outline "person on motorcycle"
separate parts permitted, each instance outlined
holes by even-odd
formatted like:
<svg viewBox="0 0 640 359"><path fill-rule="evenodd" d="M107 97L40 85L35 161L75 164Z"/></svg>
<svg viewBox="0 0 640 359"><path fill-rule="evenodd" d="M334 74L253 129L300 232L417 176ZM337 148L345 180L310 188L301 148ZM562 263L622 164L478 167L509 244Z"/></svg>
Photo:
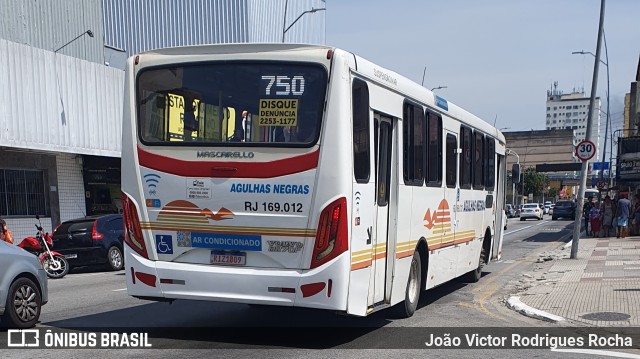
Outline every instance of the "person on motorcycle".
<svg viewBox="0 0 640 359"><path fill-rule="evenodd" d="M13 239L12 232L7 228L6 223L3 219L0 218L0 240L2 240L11 244L15 243L14 242Z"/></svg>

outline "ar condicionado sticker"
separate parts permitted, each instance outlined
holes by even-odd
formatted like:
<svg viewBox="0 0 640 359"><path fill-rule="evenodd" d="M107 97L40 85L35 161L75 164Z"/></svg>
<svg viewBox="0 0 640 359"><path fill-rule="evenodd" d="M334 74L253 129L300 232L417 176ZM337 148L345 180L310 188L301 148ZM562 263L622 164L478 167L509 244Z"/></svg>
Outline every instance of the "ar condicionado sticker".
<svg viewBox="0 0 640 359"><path fill-rule="evenodd" d="M261 99L259 109L259 119L258 126L297 126L297 119L298 99Z"/></svg>

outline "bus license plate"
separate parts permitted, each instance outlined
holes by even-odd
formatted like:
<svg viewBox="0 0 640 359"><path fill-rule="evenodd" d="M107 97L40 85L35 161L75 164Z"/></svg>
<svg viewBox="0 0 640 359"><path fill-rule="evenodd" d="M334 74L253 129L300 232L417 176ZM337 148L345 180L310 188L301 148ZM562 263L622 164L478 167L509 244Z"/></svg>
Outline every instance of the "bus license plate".
<svg viewBox="0 0 640 359"><path fill-rule="evenodd" d="M210 260L211 264L227 265L234 266L241 266L246 265L246 253L240 252L236 253L222 252L212 251Z"/></svg>

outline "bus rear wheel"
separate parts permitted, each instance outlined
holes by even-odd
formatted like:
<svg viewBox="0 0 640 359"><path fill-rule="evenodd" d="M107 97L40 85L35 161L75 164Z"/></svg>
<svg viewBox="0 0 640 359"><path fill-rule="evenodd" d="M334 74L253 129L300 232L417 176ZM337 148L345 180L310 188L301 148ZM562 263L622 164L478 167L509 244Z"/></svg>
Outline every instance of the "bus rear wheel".
<svg viewBox="0 0 640 359"><path fill-rule="evenodd" d="M410 268L409 277L405 293L405 298L403 302L399 303L396 307L397 314L403 318L407 318L412 316L417 308L421 290L422 276L421 260L419 252L415 251L413 255Z"/></svg>
<svg viewBox="0 0 640 359"><path fill-rule="evenodd" d="M479 281L481 277L483 268L485 263L485 254L486 250L483 244L480 254L479 258L478 267L475 269L465 274L463 280L466 282L471 283L475 283Z"/></svg>

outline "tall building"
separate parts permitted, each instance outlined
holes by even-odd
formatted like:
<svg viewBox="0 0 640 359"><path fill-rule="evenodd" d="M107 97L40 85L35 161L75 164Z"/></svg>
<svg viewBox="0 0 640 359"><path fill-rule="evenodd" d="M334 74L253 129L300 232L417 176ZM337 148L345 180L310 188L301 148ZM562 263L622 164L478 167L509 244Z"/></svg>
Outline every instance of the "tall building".
<svg viewBox="0 0 640 359"><path fill-rule="evenodd" d="M4 101L0 108L0 217L6 219L18 242L24 237L34 235L35 216L39 214L45 231L50 232L60 222L86 215L117 212L120 207L120 169L124 68L125 57L139 52L165 47L222 43L269 42L325 43L324 10L300 16L307 10L326 8L324 0L273 1L251 0L192 0L188 1L72 0L1 0L0 5L0 93ZM294 25L284 33L283 25Z"/></svg>
<svg viewBox="0 0 640 359"><path fill-rule="evenodd" d="M596 102L594 110L594 116L592 120L591 136L587 136L587 122L590 98L585 96L585 92L580 92L574 91L566 95L561 91L557 90L557 81L552 89L547 91L546 112L546 130L559 129L573 129L576 143L590 137L591 141L597 146L596 158L600 158L599 153L599 136L601 105L600 98L596 96Z"/></svg>
<svg viewBox="0 0 640 359"><path fill-rule="evenodd" d="M503 132L509 149L517 156L506 156L507 169L511 169L514 163L520 163L522 172L531 167L536 168L540 165L556 167L568 164L576 165L573 153L575 139L573 130L561 129L554 130L540 130ZM553 169L553 172L544 172L550 179L549 187L560 190L561 180L564 185L575 185L577 182L571 170ZM523 191L522 182L516 188L509 177L506 190L507 203L523 204L521 197ZM530 200L544 202L545 193L540 193Z"/></svg>

